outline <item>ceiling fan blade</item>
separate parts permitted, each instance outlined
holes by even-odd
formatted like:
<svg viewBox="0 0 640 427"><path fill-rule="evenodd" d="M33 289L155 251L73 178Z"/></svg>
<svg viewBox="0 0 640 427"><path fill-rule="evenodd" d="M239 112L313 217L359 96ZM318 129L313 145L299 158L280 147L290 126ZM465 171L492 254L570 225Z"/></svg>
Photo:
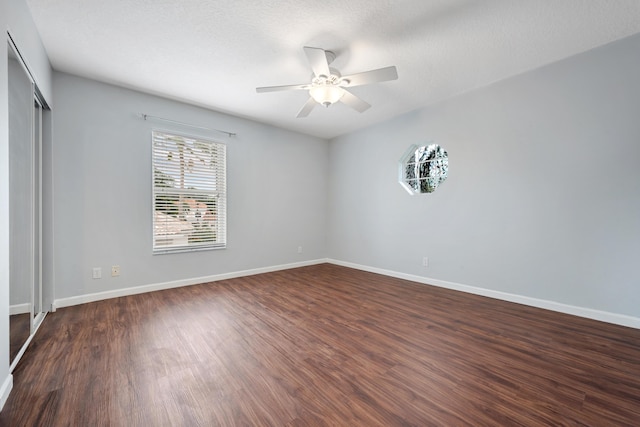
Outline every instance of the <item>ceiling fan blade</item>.
<svg viewBox="0 0 640 427"><path fill-rule="evenodd" d="M278 91L293 90L300 90L309 89L310 85L308 84L297 84L295 85L274 86L266 87L260 87L256 88L256 92L259 93Z"/></svg>
<svg viewBox="0 0 640 427"><path fill-rule="evenodd" d="M324 50L320 48L306 47L305 45L304 50L306 55L309 63L316 77L323 75L327 77L331 74L328 63L326 54Z"/></svg>
<svg viewBox="0 0 640 427"><path fill-rule="evenodd" d="M359 98L347 90L344 90L344 93L340 99L341 102L361 113L362 113L372 106Z"/></svg>
<svg viewBox="0 0 640 427"><path fill-rule="evenodd" d="M344 87L349 87L374 83L385 81L394 80L398 78L397 70L395 66L391 66L383 68L364 72L362 72L342 77L342 81L346 83Z"/></svg>
<svg viewBox="0 0 640 427"><path fill-rule="evenodd" d="M298 113L296 117L299 118L307 117L309 114L313 109L317 103L311 96Z"/></svg>

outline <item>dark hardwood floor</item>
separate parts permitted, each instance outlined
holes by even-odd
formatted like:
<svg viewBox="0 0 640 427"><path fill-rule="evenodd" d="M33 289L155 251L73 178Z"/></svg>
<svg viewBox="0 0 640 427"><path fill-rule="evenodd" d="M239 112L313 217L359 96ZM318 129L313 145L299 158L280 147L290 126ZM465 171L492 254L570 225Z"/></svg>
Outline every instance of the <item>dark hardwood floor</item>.
<svg viewBox="0 0 640 427"><path fill-rule="evenodd" d="M0 425L13 426L510 426L640 426L640 330L622 327L326 264L109 300L61 309L47 317L14 373L14 389L0 416Z"/></svg>

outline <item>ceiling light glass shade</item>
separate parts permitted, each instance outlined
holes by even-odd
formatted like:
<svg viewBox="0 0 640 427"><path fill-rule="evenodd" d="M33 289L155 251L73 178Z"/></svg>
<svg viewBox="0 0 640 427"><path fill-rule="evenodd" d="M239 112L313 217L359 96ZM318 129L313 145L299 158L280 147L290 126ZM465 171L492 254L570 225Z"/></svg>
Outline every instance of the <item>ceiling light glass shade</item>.
<svg viewBox="0 0 640 427"><path fill-rule="evenodd" d="M312 87L309 91L311 97L317 102L327 107L332 104L338 101L342 97L344 93L343 89L337 86L333 85L323 85Z"/></svg>

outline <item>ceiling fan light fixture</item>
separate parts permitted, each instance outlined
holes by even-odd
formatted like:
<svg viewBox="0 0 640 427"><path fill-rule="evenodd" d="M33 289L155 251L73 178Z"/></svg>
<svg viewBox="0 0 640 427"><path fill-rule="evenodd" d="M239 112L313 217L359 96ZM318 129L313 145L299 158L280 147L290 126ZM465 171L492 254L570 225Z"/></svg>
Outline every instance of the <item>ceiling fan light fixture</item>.
<svg viewBox="0 0 640 427"><path fill-rule="evenodd" d="M327 107L332 104L340 100L344 94L344 90L340 87L330 84L320 85L311 87L309 91L311 97L318 103Z"/></svg>
<svg viewBox="0 0 640 427"><path fill-rule="evenodd" d="M314 107L318 104L328 107L338 101L360 113L365 111L372 106L361 99L350 91L351 87L393 80L398 78L396 67L392 66L353 74L343 77L339 71L329 66L335 58L335 53L319 48L304 46L304 51L312 71L310 84L300 84L280 86L260 87L256 88L257 93L288 90L302 90L309 91L309 98L295 117L300 118L307 117Z"/></svg>

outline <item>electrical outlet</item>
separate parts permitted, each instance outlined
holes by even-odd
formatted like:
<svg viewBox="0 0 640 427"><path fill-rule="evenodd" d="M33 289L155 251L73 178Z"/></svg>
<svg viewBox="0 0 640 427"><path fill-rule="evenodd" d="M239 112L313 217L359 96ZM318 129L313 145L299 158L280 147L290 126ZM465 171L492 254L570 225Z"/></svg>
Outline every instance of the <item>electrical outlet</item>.
<svg viewBox="0 0 640 427"><path fill-rule="evenodd" d="M302 246L298 246L297 252L300 254L303 253L303 248Z"/></svg>
<svg viewBox="0 0 640 427"><path fill-rule="evenodd" d="M428 257L424 256L426 257L423 257L422 262L422 266L424 267L428 267L429 263Z"/></svg>
<svg viewBox="0 0 640 427"><path fill-rule="evenodd" d="M111 269L111 276L114 277L119 276L120 274L120 266L118 265L113 265Z"/></svg>
<svg viewBox="0 0 640 427"><path fill-rule="evenodd" d="M95 279L101 279L101 268L99 267L94 267L92 271L92 278Z"/></svg>

